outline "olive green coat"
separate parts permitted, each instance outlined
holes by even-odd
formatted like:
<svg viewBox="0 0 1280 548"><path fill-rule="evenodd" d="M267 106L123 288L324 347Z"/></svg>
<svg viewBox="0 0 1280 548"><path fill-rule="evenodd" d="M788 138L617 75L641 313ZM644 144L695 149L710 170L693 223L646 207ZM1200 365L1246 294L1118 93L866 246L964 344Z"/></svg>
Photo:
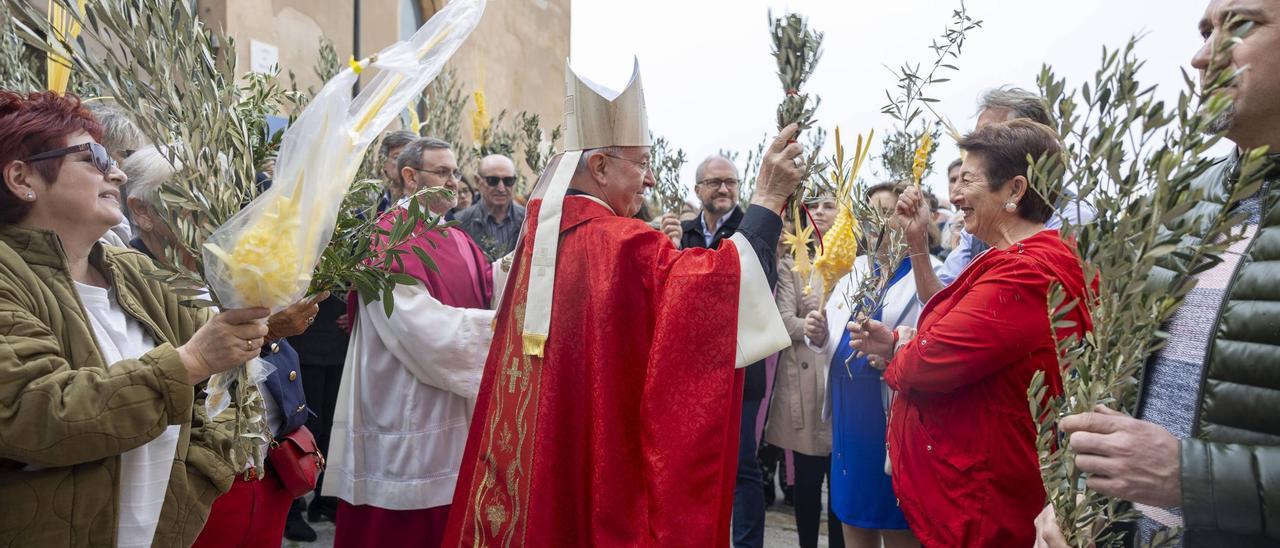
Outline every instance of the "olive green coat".
<svg viewBox="0 0 1280 548"><path fill-rule="evenodd" d="M119 361L108 370L69 272L61 242L54 233L0 225L0 502L0 546L115 546L118 519L120 455L159 436L168 425L182 426L154 546L189 546L199 534L215 497L229 489L236 471L229 459L233 436L210 423L174 347L185 342L208 319L208 312L179 306L177 296L160 283L143 276L153 265L143 253L96 244L89 261L108 278L125 313L140 323L158 345L139 359Z"/></svg>

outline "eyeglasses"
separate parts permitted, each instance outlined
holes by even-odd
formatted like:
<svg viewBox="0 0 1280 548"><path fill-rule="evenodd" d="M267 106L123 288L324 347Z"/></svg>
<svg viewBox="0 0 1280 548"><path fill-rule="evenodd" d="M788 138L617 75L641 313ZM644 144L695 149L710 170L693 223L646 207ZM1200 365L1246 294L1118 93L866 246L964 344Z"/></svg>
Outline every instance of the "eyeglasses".
<svg viewBox="0 0 1280 548"><path fill-rule="evenodd" d="M462 172L458 169L452 169L445 167L443 167L432 170L428 170L416 168L410 168L415 170L413 171L427 173L433 175L441 179L448 180L452 179L457 180L462 180Z"/></svg>
<svg viewBox="0 0 1280 548"><path fill-rule="evenodd" d="M101 144L91 142L40 153L24 159L23 162L32 162L52 159L88 150L92 153L91 160L94 166L104 175L108 175L116 165L115 161Z"/></svg>
<svg viewBox="0 0 1280 548"><path fill-rule="evenodd" d="M723 186L727 189L731 190L737 187L739 183L738 179L728 178L723 178L721 179L708 179L698 182L698 184L710 189L714 189Z"/></svg>
<svg viewBox="0 0 1280 548"><path fill-rule="evenodd" d="M517 178L514 176L501 177L497 176L484 176L483 178L487 185L491 187L495 187L502 184L509 188L514 187L516 183Z"/></svg>
<svg viewBox="0 0 1280 548"><path fill-rule="evenodd" d="M633 160L619 156L608 154L601 154L604 156L632 163L638 165L642 171L650 171L651 167L651 163L650 159L646 159L642 161Z"/></svg>

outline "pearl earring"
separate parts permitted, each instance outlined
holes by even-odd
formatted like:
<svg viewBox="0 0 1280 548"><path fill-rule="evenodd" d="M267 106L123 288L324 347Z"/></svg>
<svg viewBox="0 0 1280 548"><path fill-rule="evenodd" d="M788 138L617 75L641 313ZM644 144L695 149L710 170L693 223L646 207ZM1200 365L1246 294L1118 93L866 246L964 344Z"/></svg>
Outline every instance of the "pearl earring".
<svg viewBox="0 0 1280 548"><path fill-rule="evenodd" d="M1016 212L1017 204L1011 201L1004 204L1004 208L1007 212L1011 213Z"/></svg>

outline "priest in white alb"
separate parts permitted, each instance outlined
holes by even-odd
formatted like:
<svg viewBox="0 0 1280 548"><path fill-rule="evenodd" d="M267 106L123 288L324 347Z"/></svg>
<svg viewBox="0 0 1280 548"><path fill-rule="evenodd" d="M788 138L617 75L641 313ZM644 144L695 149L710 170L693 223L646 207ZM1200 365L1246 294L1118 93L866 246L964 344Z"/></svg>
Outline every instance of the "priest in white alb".
<svg viewBox="0 0 1280 548"><path fill-rule="evenodd" d="M492 333L493 311L489 309L493 292L491 267L480 249L465 232L454 227L426 230L420 223L410 239L397 247L402 251L392 270L415 278L419 284L396 286L393 312L388 318L383 303L361 295L335 412L323 494L340 498L334 544L336 548L374 546L439 546L444 531L474 403ZM442 187L455 192L452 196L441 193L419 195L418 199L435 215L442 215L456 204L458 165L449 144L432 138L421 138L407 144L397 158L397 168L406 196L426 187ZM405 214L408 198L380 217L379 226L390 234L396 218ZM434 269L419 259L414 246L430 256ZM381 237L374 249L386 248Z"/></svg>
<svg viewBox="0 0 1280 548"><path fill-rule="evenodd" d="M650 166L650 143L638 66L621 94L588 82L567 69L566 152L556 157L543 175L510 266L445 539L447 546L727 546L737 459L743 367L790 345L771 292L781 223L778 213L800 180L800 146L791 141L795 128L785 129L764 157L755 195L737 233L717 249L677 250L667 236L633 217L654 182Z"/></svg>

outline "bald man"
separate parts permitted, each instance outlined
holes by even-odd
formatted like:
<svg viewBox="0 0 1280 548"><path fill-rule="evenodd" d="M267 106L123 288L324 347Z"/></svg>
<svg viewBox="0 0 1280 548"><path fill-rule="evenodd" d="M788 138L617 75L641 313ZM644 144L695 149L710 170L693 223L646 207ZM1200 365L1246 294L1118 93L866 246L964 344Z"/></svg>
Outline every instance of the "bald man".
<svg viewBox="0 0 1280 548"><path fill-rule="evenodd" d="M514 202L513 198L517 177L515 164L510 157L495 154L481 158L478 169L477 186L481 196L480 201L458 213L456 217L460 228L469 234L491 262L513 250L526 215L525 208Z"/></svg>

